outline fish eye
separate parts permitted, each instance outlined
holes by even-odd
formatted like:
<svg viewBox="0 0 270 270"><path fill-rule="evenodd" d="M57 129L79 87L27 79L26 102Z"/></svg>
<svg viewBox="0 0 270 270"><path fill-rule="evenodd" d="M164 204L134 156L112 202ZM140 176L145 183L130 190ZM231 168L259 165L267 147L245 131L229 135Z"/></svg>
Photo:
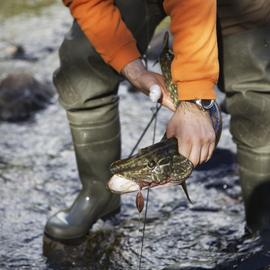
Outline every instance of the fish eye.
<svg viewBox="0 0 270 270"><path fill-rule="evenodd" d="M152 160L148 162L148 167L153 168L156 164L157 163L153 160Z"/></svg>

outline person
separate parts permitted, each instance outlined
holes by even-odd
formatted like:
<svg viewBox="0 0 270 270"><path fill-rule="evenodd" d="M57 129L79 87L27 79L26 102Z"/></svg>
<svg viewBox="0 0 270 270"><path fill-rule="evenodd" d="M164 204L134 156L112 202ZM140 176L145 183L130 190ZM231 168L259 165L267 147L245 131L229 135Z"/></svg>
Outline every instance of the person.
<svg viewBox="0 0 270 270"><path fill-rule="evenodd" d="M162 93L161 104L173 110L173 106L164 85L163 77L159 74L146 70L141 58L145 51L156 27L167 14L171 19L171 30L173 37L173 49L175 56L172 65L172 72L173 80L177 85L180 104L169 121L167 127L167 137L176 137L179 143L179 152L191 160L195 166L208 160L212 155L215 145L215 135L208 112L200 109L197 105L189 101L200 100L212 100L216 99L215 90L219 71L216 32L216 1L212 0L205 1L197 0L91 0L64 0L75 20L59 51L61 66L54 74L54 80L59 96L60 103L66 111L71 130L79 174L82 185L82 189L70 208L59 211L50 218L45 227L45 233L52 238L63 240L75 239L85 236L95 221L100 218L104 219L119 211L120 203L120 197L109 192L106 188L106 184L110 177L109 167L112 162L120 158L120 132L117 91L118 85L123 77L127 79L138 89L148 95L150 87L156 84L160 86Z"/></svg>
<svg viewBox="0 0 270 270"><path fill-rule="evenodd" d="M221 75L221 88L226 92L226 107L231 116L231 125L230 129L237 146L237 158L239 166L240 179L245 207L247 225L252 231L261 230L270 230L270 111L270 22L270 0L218 0L218 10L221 28L220 43L222 46L220 53Z"/></svg>

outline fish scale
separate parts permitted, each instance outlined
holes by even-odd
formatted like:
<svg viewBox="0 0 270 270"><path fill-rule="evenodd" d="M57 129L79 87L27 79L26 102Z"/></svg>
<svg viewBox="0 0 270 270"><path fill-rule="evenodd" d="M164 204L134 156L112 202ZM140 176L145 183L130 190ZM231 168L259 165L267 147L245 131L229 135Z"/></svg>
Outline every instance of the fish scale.
<svg viewBox="0 0 270 270"><path fill-rule="evenodd" d="M169 34L170 33L166 32L164 38L163 44L163 48L161 54L159 58L159 61L161 68L162 73L165 81L166 87L175 106L177 109L178 103L179 105L178 95L177 84L173 83L171 71L171 64L174 58L174 54L170 51L169 46Z"/></svg>

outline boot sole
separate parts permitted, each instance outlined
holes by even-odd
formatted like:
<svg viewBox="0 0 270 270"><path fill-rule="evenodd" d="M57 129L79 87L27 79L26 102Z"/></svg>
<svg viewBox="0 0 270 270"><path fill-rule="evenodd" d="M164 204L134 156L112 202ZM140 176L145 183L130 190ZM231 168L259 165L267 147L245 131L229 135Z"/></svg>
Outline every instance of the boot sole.
<svg viewBox="0 0 270 270"><path fill-rule="evenodd" d="M81 236L74 238L62 239L64 238L58 238L50 235L45 231L44 230L43 243L50 241L56 241L62 244L67 245L79 245L86 241L86 236L89 234L87 233L82 236ZM46 239L47 237L47 241Z"/></svg>
<svg viewBox="0 0 270 270"><path fill-rule="evenodd" d="M105 221L120 213L121 209L121 206L120 206L114 210L113 211L100 216L90 225L86 233L80 235L73 238L58 238L54 236L52 236L45 231L44 230L44 235L48 238L52 240L60 242L64 244L71 245L77 245L83 243L85 240L87 235L89 235L89 229L96 223L98 219Z"/></svg>

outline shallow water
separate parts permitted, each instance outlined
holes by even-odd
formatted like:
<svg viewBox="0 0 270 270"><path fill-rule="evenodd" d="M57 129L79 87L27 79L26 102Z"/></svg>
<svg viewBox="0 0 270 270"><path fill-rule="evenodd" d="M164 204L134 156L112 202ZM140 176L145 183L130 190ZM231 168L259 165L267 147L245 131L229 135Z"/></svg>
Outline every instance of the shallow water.
<svg viewBox="0 0 270 270"><path fill-rule="evenodd" d="M69 130L64 111L55 101L48 109L38 114L30 121L23 124L14 124L0 123L0 192L1 196L0 215L0 269L115 269L137 269L141 237L139 217L135 205L135 194L123 195L121 213L118 218L110 222L97 221L86 238L82 242L71 245L56 242L43 236L43 229L47 218L59 209L70 205L80 188ZM143 259L143 269L182 269L186 270L213 269L241 269L248 270L265 269L270 262L268 254L262 251L262 246L259 237L251 237L245 233L244 214L235 159L235 148L228 129L229 117L224 114L224 131L218 148L211 162L206 166L196 170L188 181L189 193L194 203L189 205L182 191L177 187L158 189L151 191L148 212ZM34 13L17 15L3 20L0 31L0 37L23 45L26 51L37 58L36 62L21 60L0 60L0 75L10 72L25 70L44 80L51 80L51 74L58 65L57 49L71 22L68 11L59 4L53 4L38 10L39 14ZM123 143L123 156L127 156L151 116L151 103L141 94L129 94L126 88L123 84L119 92L121 101L120 105ZM158 119L158 139L163 135L170 112L162 110ZM153 136L149 131L141 146L150 144ZM40 5L52 1L37 1Z"/></svg>

